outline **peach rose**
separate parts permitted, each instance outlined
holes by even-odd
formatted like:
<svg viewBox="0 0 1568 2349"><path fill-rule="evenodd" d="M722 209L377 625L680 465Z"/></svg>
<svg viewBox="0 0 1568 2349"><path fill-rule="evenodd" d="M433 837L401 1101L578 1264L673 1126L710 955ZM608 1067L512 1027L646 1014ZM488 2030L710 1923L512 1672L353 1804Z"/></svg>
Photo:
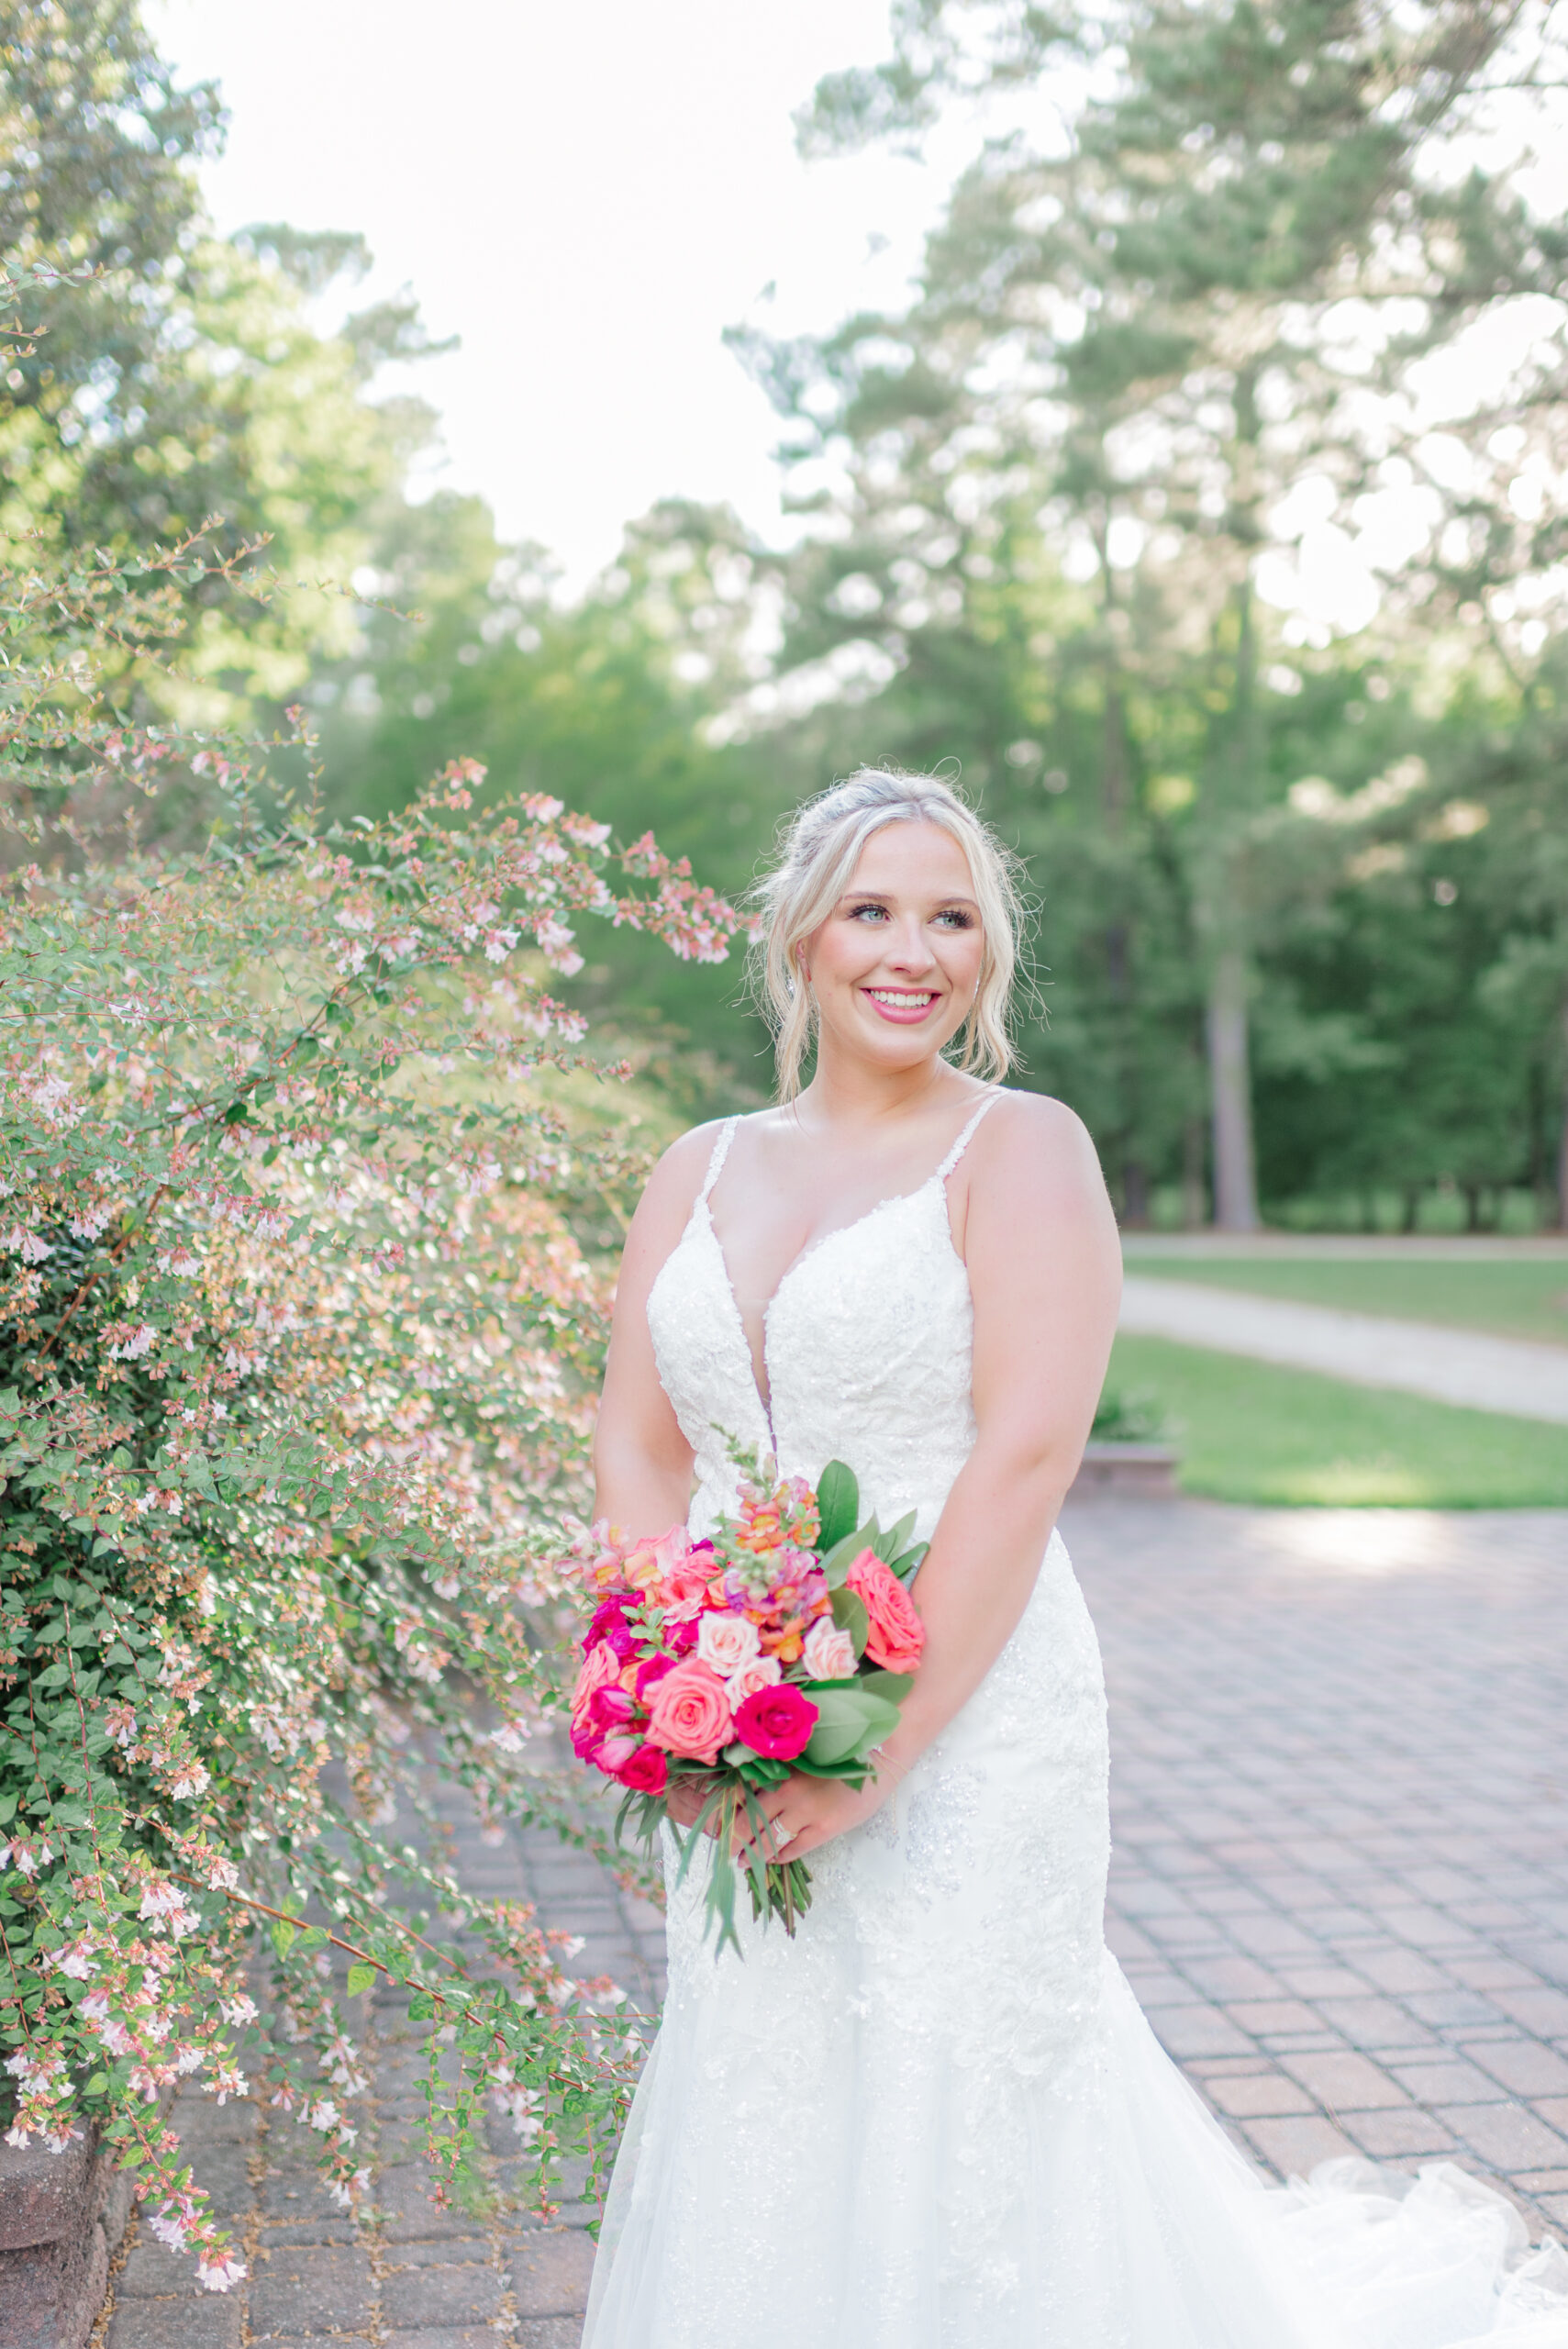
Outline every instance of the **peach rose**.
<svg viewBox="0 0 1568 2349"><path fill-rule="evenodd" d="M766 1687L778 1684L782 1678L781 1666L775 1657L758 1655L726 1678L726 1694L736 1709L749 1697Z"/></svg>
<svg viewBox="0 0 1568 2349"><path fill-rule="evenodd" d="M760 1637L756 1625L743 1615L708 1610L701 1616L696 1649L697 1656L725 1680L757 1657L760 1652Z"/></svg>
<svg viewBox="0 0 1568 2349"><path fill-rule="evenodd" d="M646 1734L649 1742L680 1756L710 1765L734 1733L734 1713L723 1683L707 1664L693 1657L671 1670L649 1693L650 1716Z"/></svg>
<svg viewBox="0 0 1568 2349"><path fill-rule="evenodd" d="M867 1547L852 1561L845 1576L846 1585L861 1598L866 1608L870 1624L865 1652L874 1664L896 1673L913 1672L918 1666L925 1641L924 1626L907 1591L873 1551Z"/></svg>
<svg viewBox="0 0 1568 2349"><path fill-rule="evenodd" d="M813 1624L805 1640L802 1660L810 1677L815 1680L848 1679L855 1675L857 1659L853 1642L849 1632L837 1626L828 1616L823 1616Z"/></svg>

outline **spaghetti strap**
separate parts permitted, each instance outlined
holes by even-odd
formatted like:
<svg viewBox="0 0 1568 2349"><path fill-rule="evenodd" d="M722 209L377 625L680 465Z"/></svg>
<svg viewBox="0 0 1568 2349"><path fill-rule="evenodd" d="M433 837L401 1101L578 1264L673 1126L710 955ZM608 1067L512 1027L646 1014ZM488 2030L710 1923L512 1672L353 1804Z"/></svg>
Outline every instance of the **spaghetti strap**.
<svg viewBox="0 0 1568 2349"><path fill-rule="evenodd" d="M953 1172L979 1124L1000 1097L1004 1088L997 1087L984 1100L965 1125L937 1171L936 1180L945 1182Z"/></svg>
<svg viewBox="0 0 1568 2349"><path fill-rule="evenodd" d="M735 1115L725 1121L717 1135L702 1187L697 1197L696 1205L706 1206L727 1156L740 1119Z"/></svg>

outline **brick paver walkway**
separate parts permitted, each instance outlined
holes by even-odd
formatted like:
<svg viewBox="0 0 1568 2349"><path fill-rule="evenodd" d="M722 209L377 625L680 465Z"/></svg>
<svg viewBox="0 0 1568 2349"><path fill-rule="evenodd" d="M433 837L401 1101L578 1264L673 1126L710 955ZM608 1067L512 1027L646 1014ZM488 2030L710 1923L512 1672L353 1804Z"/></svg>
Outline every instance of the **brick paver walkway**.
<svg viewBox="0 0 1568 2349"><path fill-rule="evenodd" d="M1063 1526L1105 1646L1112 1707L1115 1831L1110 1936L1161 2037L1248 2149L1282 2172L1353 2146L1407 2167L1440 2154L1504 2183L1536 2218L1568 2227L1568 1514L1274 1511L1100 1500L1080 1506ZM387 2009L367 2035L375 2077L362 2111L380 2221L355 2227L323 2196L293 2122L187 2099L179 2121L251 2250L253 2282L226 2300L194 2292L183 2263L133 2232L106 2330L107 2349L301 2349L326 2335L418 2349L575 2349L591 2252L579 2206L548 2231L510 2217L484 2224L434 2210L412 2152L414 2040ZM468 1882L537 1898L545 1920L587 1935L578 1967L615 1973L641 2005L658 1996L659 1920L551 1840L524 1833L492 1850L459 1818L452 1855ZM504 2186L511 2138L504 2122L492 2138Z"/></svg>

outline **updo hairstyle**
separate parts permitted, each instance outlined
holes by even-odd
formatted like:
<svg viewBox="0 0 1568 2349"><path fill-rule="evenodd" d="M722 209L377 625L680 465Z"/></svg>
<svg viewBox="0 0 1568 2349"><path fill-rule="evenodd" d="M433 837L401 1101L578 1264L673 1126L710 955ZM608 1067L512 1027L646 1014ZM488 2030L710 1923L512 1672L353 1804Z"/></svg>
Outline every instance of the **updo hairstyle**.
<svg viewBox="0 0 1568 2349"><path fill-rule="evenodd" d="M800 974L799 948L824 920L848 887L868 839L885 825L906 822L938 825L958 842L967 860L982 926L984 952L975 998L964 1024L957 1065L994 1080L1003 1077L1015 1060L1006 1024L1024 918L1013 856L950 785L933 777L864 768L801 805L782 829L777 861L752 892L761 924L752 954L756 990L774 1036L779 1098L788 1101L800 1090L801 1066L816 1027L816 999Z"/></svg>

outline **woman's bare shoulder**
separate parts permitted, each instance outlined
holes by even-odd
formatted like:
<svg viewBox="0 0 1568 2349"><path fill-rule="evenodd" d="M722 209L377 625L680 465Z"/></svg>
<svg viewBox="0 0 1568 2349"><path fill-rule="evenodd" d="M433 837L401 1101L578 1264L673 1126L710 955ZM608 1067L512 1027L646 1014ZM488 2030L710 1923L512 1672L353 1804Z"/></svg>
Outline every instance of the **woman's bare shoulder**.
<svg viewBox="0 0 1568 2349"><path fill-rule="evenodd" d="M1082 1119L1068 1105L1050 1096L1006 1088L978 1129L970 1151L972 1210L993 1202L1006 1212L1027 1201L1061 1207L1073 1202L1088 1212L1109 1212L1105 1183L1095 1146Z"/></svg>

